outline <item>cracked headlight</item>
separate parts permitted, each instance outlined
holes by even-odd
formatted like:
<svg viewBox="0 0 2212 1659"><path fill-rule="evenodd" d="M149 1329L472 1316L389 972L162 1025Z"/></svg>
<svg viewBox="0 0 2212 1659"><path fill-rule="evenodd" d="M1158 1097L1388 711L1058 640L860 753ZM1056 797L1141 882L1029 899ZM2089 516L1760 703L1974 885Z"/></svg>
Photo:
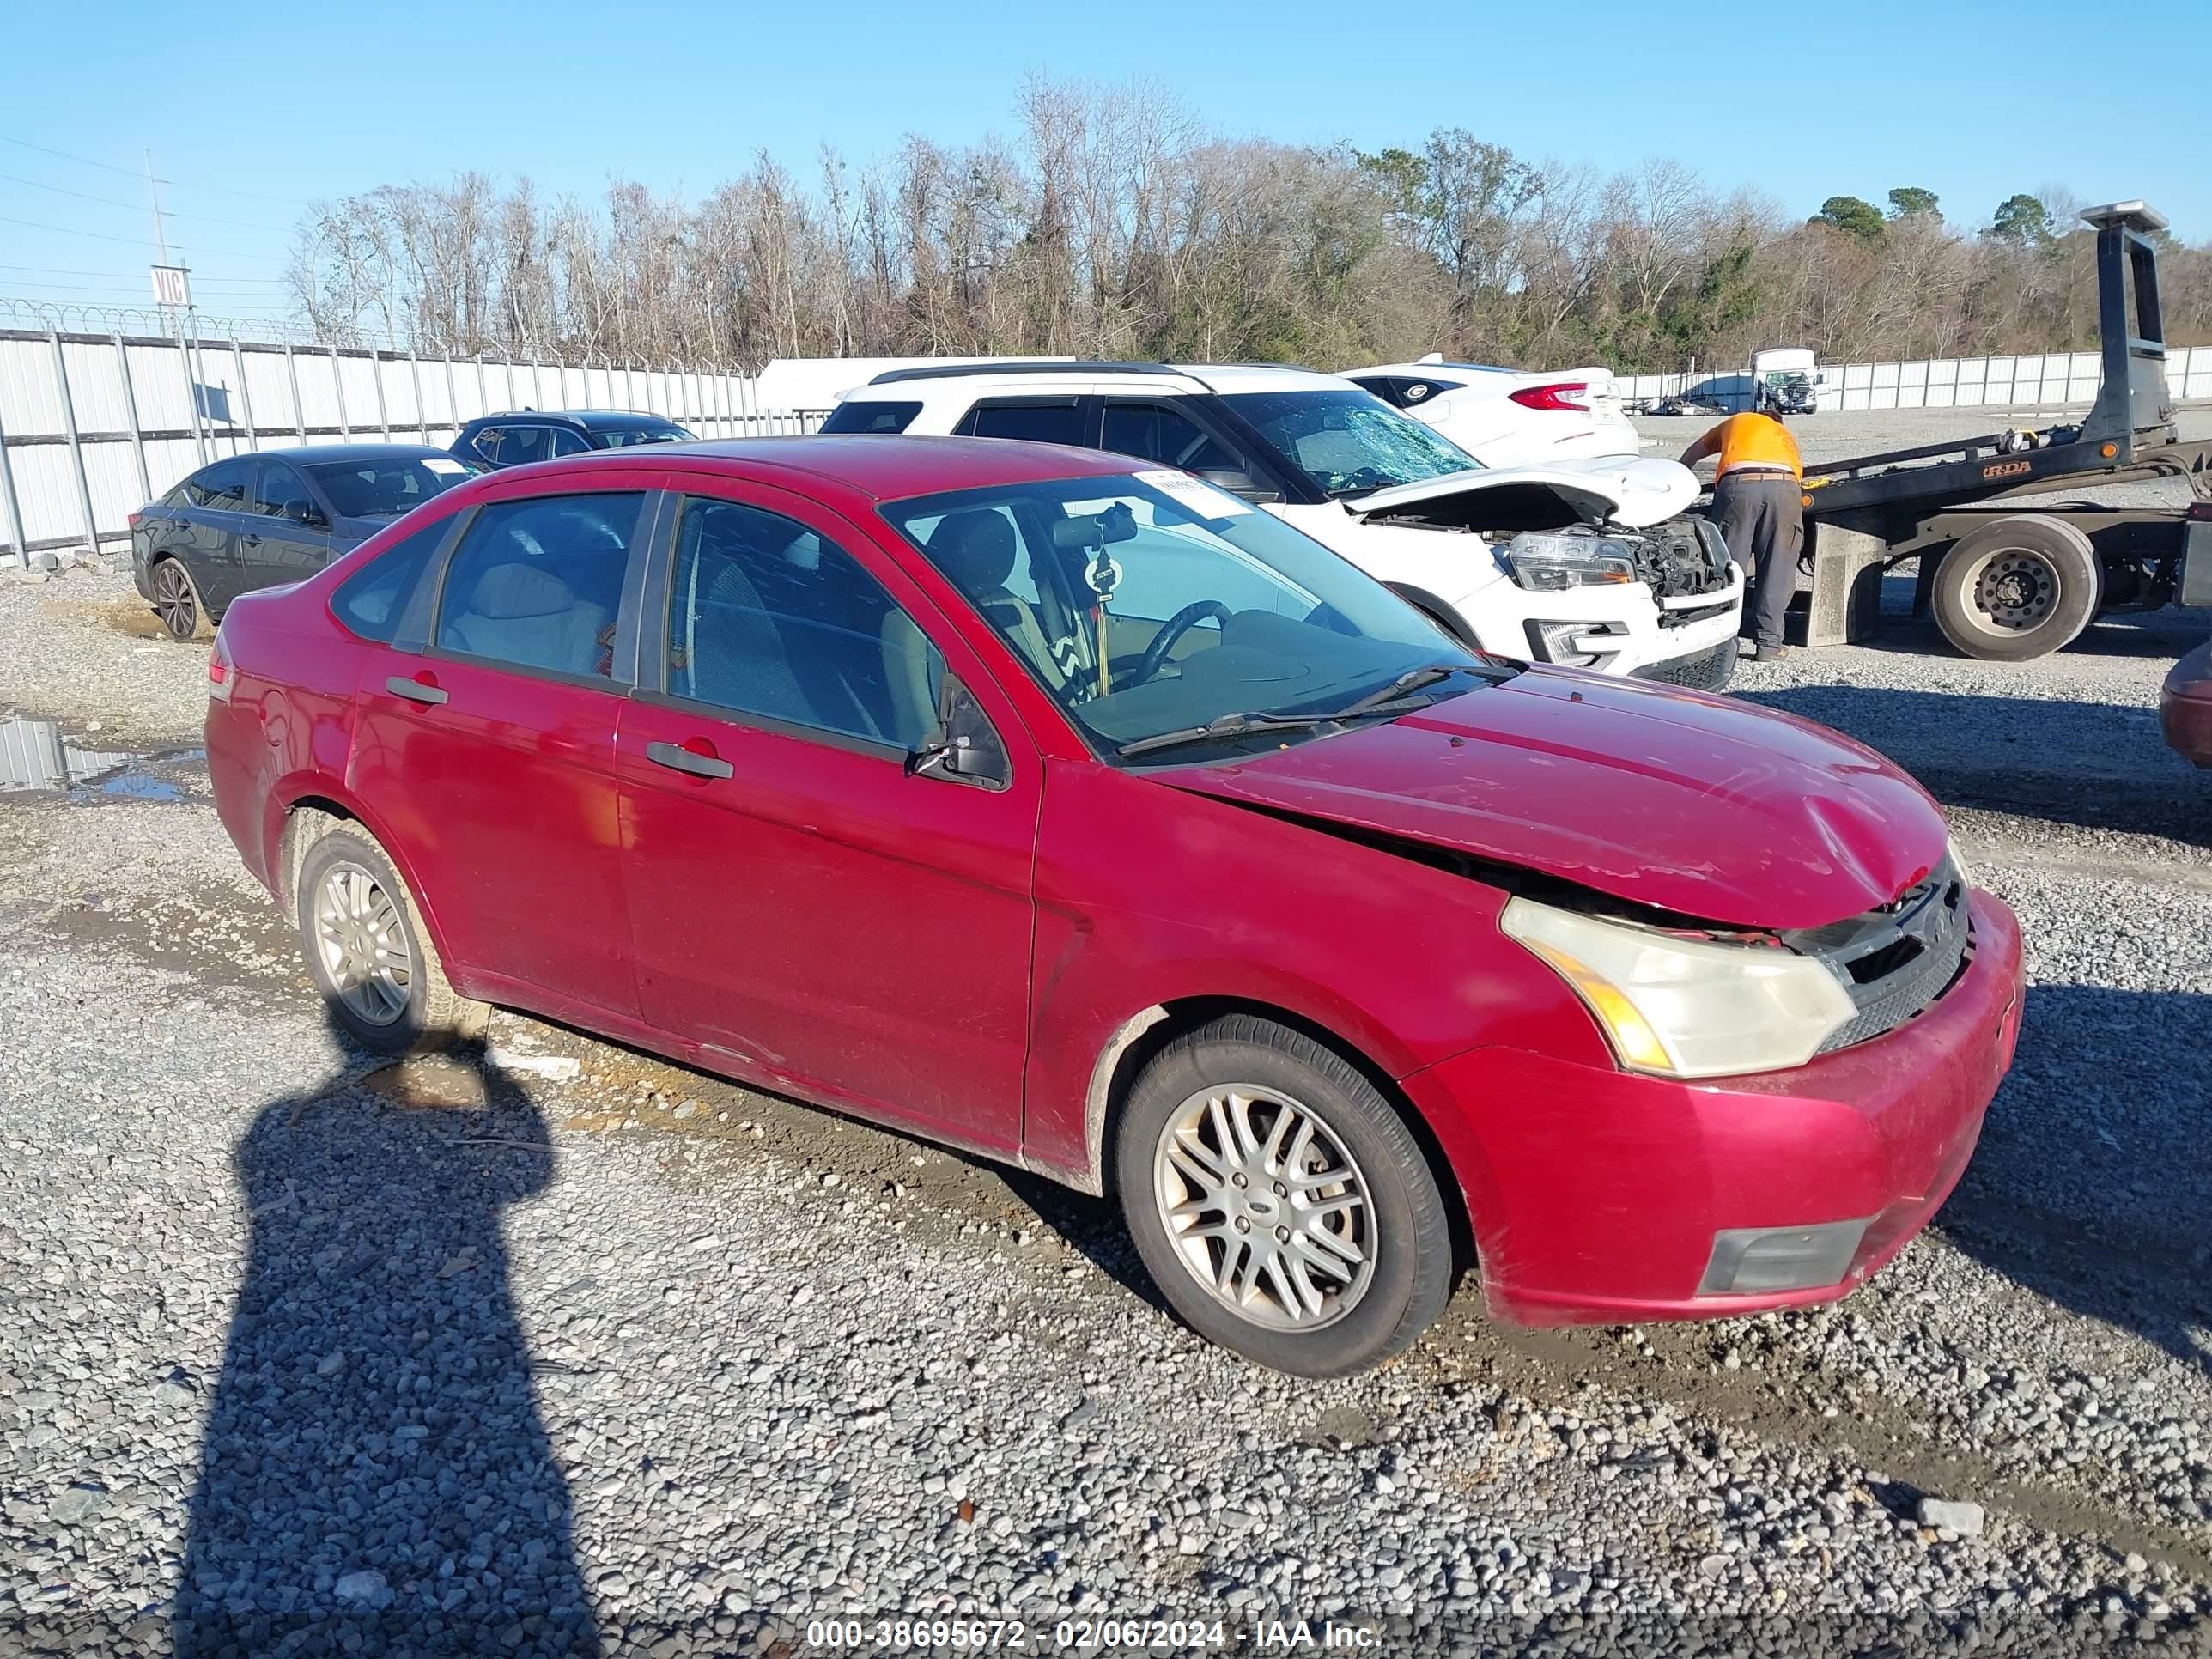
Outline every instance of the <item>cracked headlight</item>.
<svg viewBox="0 0 2212 1659"><path fill-rule="evenodd" d="M1632 584L1639 580L1632 550L1625 541L1613 537L1595 538L1525 532L1515 536L1501 554L1506 567L1517 586L1534 591L1558 591L1582 586Z"/></svg>
<svg viewBox="0 0 2212 1659"><path fill-rule="evenodd" d="M1558 971L1589 1008L1622 1065L1631 1069L1679 1077L1730 1075L1794 1067L1811 1059L1828 1036L1856 1015L1856 1006L1840 981L1821 963L1784 949L1685 939L1516 897L1507 902L1498 926Z"/></svg>

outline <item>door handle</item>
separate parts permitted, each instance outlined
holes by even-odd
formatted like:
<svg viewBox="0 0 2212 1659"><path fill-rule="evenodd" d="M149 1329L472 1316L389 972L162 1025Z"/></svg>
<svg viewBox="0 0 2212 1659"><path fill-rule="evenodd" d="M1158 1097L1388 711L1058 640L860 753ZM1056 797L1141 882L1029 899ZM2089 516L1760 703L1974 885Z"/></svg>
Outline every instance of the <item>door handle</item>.
<svg viewBox="0 0 2212 1659"><path fill-rule="evenodd" d="M246 533L241 538L244 545L250 546L259 546L262 543L262 538L258 534Z"/></svg>
<svg viewBox="0 0 2212 1659"><path fill-rule="evenodd" d="M387 692L423 705L441 705L448 701L448 694L443 689L416 679L395 675L388 678L386 683Z"/></svg>
<svg viewBox="0 0 2212 1659"><path fill-rule="evenodd" d="M702 755L672 743L655 742L647 744L645 753L649 760L663 767L704 778L727 778L732 776L734 769L731 763L709 755Z"/></svg>

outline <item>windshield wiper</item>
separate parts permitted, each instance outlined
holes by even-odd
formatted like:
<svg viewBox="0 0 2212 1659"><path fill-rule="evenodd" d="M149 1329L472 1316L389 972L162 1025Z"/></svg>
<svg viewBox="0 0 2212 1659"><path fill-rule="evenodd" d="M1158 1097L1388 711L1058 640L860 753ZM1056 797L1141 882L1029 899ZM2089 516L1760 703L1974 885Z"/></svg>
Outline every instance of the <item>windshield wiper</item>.
<svg viewBox="0 0 2212 1659"><path fill-rule="evenodd" d="M1328 712L1294 714L1254 712L1224 714L1204 724L1134 740L1116 748L1117 757L1127 757L1153 750L1232 738L1258 731L1286 728L1320 728L1356 720L1403 714L1418 706L1411 694L1438 681L1462 673L1476 675L1494 684L1510 674L1467 665L1430 665L1410 671L1343 708Z"/></svg>
<svg viewBox="0 0 2212 1659"><path fill-rule="evenodd" d="M1121 758L1188 744L1219 740L1262 730L1313 727L1332 723L1337 717L1327 714L1273 714L1255 712L1224 714L1200 726L1157 734L1119 745L1115 752Z"/></svg>

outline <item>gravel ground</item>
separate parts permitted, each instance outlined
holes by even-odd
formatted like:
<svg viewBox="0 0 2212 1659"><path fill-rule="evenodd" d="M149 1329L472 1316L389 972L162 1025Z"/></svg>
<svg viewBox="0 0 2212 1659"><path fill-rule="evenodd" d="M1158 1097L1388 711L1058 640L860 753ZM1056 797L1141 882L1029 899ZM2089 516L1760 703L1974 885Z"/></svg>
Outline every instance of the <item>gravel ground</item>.
<svg viewBox="0 0 2212 1659"><path fill-rule="evenodd" d="M1919 771L1950 803L1970 864L2022 913L2033 984L2019 1057L1958 1196L1891 1269L1839 1307L1714 1325L1527 1333L1488 1325L1468 1289L1408 1358L1376 1376L1327 1384L1273 1377L1199 1343L1162 1313L1104 1205L516 1016L495 1017L495 1048L580 1062L573 1079L454 1063L382 1070L325 1028L281 920L236 867L194 755L204 647L143 646L125 578L82 574L0 590L0 714L54 718L91 746L146 753L128 788L0 799L0 1653L796 1653L811 1619L904 1617L1019 1619L1030 1647L1058 1648L1060 1620L1220 1619L1223 1650L1252 1647L1271 1619L1359 1624L1402 1651L2082 1652L2102 1645L2212 1653L2212 1260L2203 1221L2212 1084L2212 778L2171 763L2150 711L2158 678L2203 616L2100 629L2056 660L2009 670L1960 661L1908 625L1881 642L1747 667L1741 690L1863 734Z"/></svg>

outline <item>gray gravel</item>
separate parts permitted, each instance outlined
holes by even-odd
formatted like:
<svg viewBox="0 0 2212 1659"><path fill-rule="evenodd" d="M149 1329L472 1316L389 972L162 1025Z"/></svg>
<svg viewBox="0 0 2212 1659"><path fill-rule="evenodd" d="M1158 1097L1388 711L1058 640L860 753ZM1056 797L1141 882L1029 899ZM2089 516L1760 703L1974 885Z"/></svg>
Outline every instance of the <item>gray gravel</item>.
<svg viewBox="0 0 2212 1659"><path fill-rule="evenodd" d="M1468 1291L1407 1360L1376 1377L1317 1384L1260 1373L1193 1339L1160 1312L1103 1205L514 1016L495 1018L495 1049L579 1061L574 1079L457 1064L390 1071L334 1040L307 991L282 921L238 871L190 753L200 709L198 648L140 646L110 619L118 578L0 587L0 708L127 734L178 798L0 799L0 1653L709 1653L802 1650L811 1617L921 1615L1019 1617L1049 1650L1059 1619L1201 1615L1237 1635L1269 1618L1366 1622L1411 1650L1922 1652L1972 1633L1999 1651L2081 1652L2103 1643L2212 1653L2212 1298L2203 1211L2212 1078L2212 778L2166 765L2148 700L2192 619L2172 617L2027 668L1991 670L1905 647L1811 653L1747 671L1746 694L1836 721L1896 750L1950 795L1967 859L2025 919L2033 985L2019 1061L1959 1196L1892 1269L1839 1307L1709 1326L1531 1333L1489 1326Z"/></svg>

